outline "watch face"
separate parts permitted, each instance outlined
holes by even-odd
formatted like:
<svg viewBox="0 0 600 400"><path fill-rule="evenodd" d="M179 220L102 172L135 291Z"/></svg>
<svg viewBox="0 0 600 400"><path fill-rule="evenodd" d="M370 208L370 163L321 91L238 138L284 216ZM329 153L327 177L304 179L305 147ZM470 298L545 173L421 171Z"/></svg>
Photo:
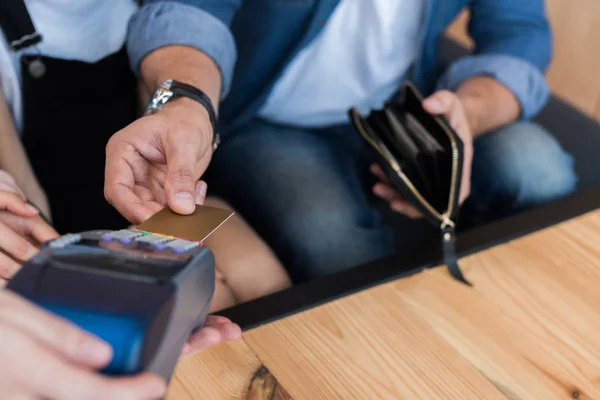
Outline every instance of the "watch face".
<svg viewBox="0 0 600 400"><path fill-rule="evenodd" d="M173 94L169 89L162 87L160 87L157 91L155 97L155 99L159 106L164 105L173 95Z"/></svg>
<svg viewBox="0 0 600 400"><path fill-rule="evenodd" d="M145 114L150 114L156 111L161 109L164 104L173 96L173 92L170 91L170 84L166 84L170 81L168 81L161 85L160 85L154 93L145 111Z"/></svg>

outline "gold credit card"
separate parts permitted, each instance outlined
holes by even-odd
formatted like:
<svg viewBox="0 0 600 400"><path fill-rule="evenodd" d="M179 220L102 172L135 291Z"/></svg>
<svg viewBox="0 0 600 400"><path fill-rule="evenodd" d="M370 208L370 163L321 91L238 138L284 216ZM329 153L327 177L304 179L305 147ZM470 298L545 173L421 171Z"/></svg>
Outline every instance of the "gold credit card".
<svg viewBox="0 0 600 400"><path fill-rule="evenodd" d="M136 229L163 235L172 236L187 240L201 242L205 240L234 214L233 211L220 208L197 205L194 213L187 215L181 215L174 212L167 206L135 228Z"/></svg>

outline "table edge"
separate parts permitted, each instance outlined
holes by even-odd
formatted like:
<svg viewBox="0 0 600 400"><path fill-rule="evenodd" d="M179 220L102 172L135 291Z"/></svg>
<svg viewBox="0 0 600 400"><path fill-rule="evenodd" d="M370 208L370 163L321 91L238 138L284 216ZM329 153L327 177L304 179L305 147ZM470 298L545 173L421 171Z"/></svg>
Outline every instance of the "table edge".
<svg viewBox="0 0 600 400"><path fill-rule="evenodd" d="M242 330L248 330L309 309L372 287L416 274L427 268L435 267L441 264L441 251L436 247L434 251L423 253L390 257L356 267L316 280L233 307L218 313L229 318L241 326ZM562 199L540 207L459 234L457 244L458 256L463 257L507 242L577 217L600 208L600 189L595 189Z"/></svg>

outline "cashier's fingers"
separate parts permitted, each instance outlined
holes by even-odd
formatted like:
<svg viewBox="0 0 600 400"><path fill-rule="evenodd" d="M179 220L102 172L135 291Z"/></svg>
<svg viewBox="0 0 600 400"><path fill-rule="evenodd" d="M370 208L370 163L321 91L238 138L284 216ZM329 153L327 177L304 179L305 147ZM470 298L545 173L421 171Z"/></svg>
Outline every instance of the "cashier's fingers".
<svg viewBox="0 0 600 400"><path fill-rule="evenodd" d="M220 316L214 316L210 315L207 319L205 326L192 335L182 350L182 356L186 357L203 350L223 342L237 340L241 337L241 330L239 326L233 323L227 318Z"/></svg>
<svg viewBox="0 0 600 400"><path fill-rule="evenodd" d="M188 341L184 346L181 353L181 357L185 357L190 356L196 353L216 345L222 342L220 334L218 330L212 327L203 327L192 335Z"/></svg>
<svg viewBox="0 0 600 400"><path fill-rule="evenodd" d="M37 245L56 238L59 236L55 229L39 215L31 217L24 217L5 211L0 211L0 221L17 234L28 239L33 239Z"/></svg>
<svg viewBox="0 0 600 400"><path fill-rule="evenodd" d="M10 257L6 255L2 252L0 252L0 280L4 281L0 286L3 287L5 283L5 280L10 279L19 269L22 266Z"/></svg>
<svg viewBox="0 0 600 400"><path fill-rule="evenodd" d="M236 340L241 338L241 331L240 327L227 318L222 316L214 315L210 315L207 320L206 325L214 327L219 331L223 341L231 341Z"/></svg>
<svg viewBox="0 0 600 400"><path fill-rule="evenodd" d="M34 206L27 204L25 200L18 194L11 192L4 191L0 191L0 210L6 210L23 217L31 217L35 216L39 214L39 212Z"/></svg>
<svg viewBox="0 0 600 400"><path fill-rule="evenodd" d="M42 383L36 390L46 398L61 400L78 400L82 399L93 400L153 400L163 398L166 392L166 383L158 376L146 373L131 377L115 378L108 378L88 370L61 363L53 363L53 367L59 370L53 374L60 383L50 379L41 379ZM48 372L56 370L48 368Z"/></svg>
<svg viewBox="0 0 600 400"><path fill-rule="evenodd" d="M28 235L36 241L41 244L54 239L58 237L59 235L54 228L53 228L40 217L35 217L37 218L28 219L23 222L26 226Z"/></svg>
<svg viewBox="0 0 600 400"><path fill-rule="evenodd" d="M38 253L38 249L28 241L22 237L6 225L0 222L0 248L7 254L20 261L25 261Z"/></svg>
<svg viewBox="0 0 600 400"><path fill-rule="evenodd" d="M110 346L100 339L81 330L73 324L46 311L35 306L16 294L6 290L0 292L0 337L3 337L0 343L8 343L15 338L6 337L8 327L17 330L20 336L29 338L45 348L51 349L54 353L81 365L85 365L92 368L100 368L108 364L112 356L112 350Z"/></svg>
<svg viewBox="0 0 600 400"><path fill-rule="evenodd" d="M0 191L5 191L14 193L18 195L23 199L25 199L25 196L23 192L19 187L14 179L14 177L4 170L0 170Z"/></svg>
<svg viewBox="0 0 600 400"><path fill-rule="evenodd" d="M11 343L10 349L0 350L1 359L11 359L10 366L2 365L2 378L20 390L23 395L61 400L98 399L124 400L145 399L158 399L164 395L166 388L165 382L158 377L147 374L124 378L107 378L89 369L69 362L55 352L16 330L9 327L2 334L4 338L3 343Z"/></svg>

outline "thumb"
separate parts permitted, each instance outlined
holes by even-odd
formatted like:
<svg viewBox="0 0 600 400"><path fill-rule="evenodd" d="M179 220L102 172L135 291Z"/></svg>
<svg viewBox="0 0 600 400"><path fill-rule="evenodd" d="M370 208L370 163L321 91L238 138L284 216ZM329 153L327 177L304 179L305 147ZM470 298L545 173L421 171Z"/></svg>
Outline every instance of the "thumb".
<svg viewBox="0 0 600 400"><path fill-rule="evenodd" d="M196 183L200 177L195 174L196 154L193 147L182 146L182 148L173 149L167 156L167 173L165 185L165 191L169 207L178 214L190 214L194 212L195 208L195 203Z"/></svg>
<svg viewBox="0 0 600 400"><path fill-rule="evenodd" d="M444 90L435 93L429 97L423 102L423 106L427 112L438 115L441 114L445 114L452 110L454 106L455 100L455 96L453 93Z"/></svg>

